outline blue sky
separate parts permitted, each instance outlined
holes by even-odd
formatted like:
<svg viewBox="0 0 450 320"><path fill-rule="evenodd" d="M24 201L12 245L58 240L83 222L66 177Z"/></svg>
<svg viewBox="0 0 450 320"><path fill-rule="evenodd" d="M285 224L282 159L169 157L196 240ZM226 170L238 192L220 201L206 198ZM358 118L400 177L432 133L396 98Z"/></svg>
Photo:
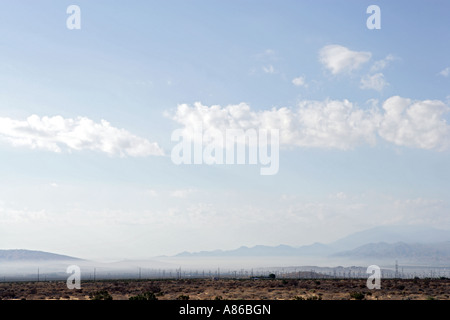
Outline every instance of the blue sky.
<svg viewBox="0 0 450 320"><path fill-rule="evenodd" d="M23 248L50 251L89 258L143 258L162 254L215 249L230 249L243 245L295 245L333 241L349 233L380 225L397 224L421 224L450 229L448 194L450 177L450 129L449 122L450 86L449 3L441 1L355 1L74 1L4 1L0 5L0 239L2 248ZM268 124L281 130L280 168L275 176L261 176L256 165L174 165L170 159L172 131L181 127L190 127L193 115L209 121L210 127L219 127L223 120L210 110L215 105L234 122L233 108L255 123L254 129ZM68 30L66 8L73 3L81 8L81 30ZM366 8L373 3L381 8L381 30L368 30Z"/></svg>

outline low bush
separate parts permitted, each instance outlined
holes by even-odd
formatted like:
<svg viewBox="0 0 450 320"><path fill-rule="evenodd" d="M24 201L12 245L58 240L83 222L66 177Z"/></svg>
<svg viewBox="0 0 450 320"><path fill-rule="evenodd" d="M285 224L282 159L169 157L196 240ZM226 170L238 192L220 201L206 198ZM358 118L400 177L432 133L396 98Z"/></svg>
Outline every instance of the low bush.
<svg viewBox="0 0 450 320"><path fill-rule="evenodd" d="M90 293L89 298L92 300L113 300L112 296L107 292L109 291L103 290L99 290L101 291L96 291L92 293Z"/></svg>
<svg viewBox="0 0 450 320"><path fill-rule="evenodd" d="M360 292L350 292L350 297L356 300L363 300L365 297L364 293Z"/></svg>
<svg viewBox="0 0 450 320"><path fill-rule="evenodd" d="M130 297L129 300L158 300L156 296L153 292L147 291L149 292L147 292L133 296Z"/></svg>

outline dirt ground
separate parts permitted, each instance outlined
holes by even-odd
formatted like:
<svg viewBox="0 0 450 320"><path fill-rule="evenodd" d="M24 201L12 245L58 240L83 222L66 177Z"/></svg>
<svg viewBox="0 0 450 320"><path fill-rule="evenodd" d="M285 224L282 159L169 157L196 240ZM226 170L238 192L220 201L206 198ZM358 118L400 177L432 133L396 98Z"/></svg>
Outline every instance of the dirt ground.
<svg viewBox="0 0 450 320"><path fill-rule="evenodd" d="M377 300L450 300L450 279L381 279L381 289L369 290L366 286L366 279L222 279L217 280L209 279L169 280L128 280L82 281L80 289L68 289L65 281L29 282L6 282L0 283L0 299L7 300L15 299L38 300L84 300L108 298L115 300L127 300L131 297L146 297L150 296L159 300L179 300L183 299L196 300L213 300L217 299L236 300L291 300L295 299L316 300L345 300L354 299ZM143 295L149 292L153 294Z"/></svg>

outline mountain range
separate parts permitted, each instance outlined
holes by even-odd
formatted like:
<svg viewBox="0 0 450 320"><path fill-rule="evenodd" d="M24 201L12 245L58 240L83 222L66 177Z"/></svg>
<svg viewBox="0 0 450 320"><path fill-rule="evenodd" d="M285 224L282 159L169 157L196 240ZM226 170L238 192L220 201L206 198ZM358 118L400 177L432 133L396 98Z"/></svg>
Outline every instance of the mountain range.
<svg viewBox="0 0 450 320"><path fill-rule="evenodd" d="M175 257L181 258L220 257L262 257L266 256L289 257L316 257L341 258L360 262L369 261L385 262L400 259L406 263L442 265L450 264L450 231L420 226L382 226L355 233L331 243L326 244L318 243L296 247L287 245L269 246L259 245L252 247L243 246L237 249L225 251L221 250L179 253Z"/></svg>
<svg viewBox="0 0 450 320"><path fill-rule="evenodd" d="M382 226L351 234L334 242L325 244L316 242L312 244L297 247L286 245L271 246L257 245L252 247L242 246L233 250L220 250L193 252L183 252L171 257L165 257L171 259L186 259L194 260L204 258L224 259L231 258L243 259L248 258L283 257L309 257L315 259L342 259L361 263L373 261L378 263L389 262L399 259L404 263L434 265L450 265L450 231L421 226ZM42 261L84 261L81 259L64 255L40 251L14 249L12 250L0 250L0 263L11 262Z"/></svg>

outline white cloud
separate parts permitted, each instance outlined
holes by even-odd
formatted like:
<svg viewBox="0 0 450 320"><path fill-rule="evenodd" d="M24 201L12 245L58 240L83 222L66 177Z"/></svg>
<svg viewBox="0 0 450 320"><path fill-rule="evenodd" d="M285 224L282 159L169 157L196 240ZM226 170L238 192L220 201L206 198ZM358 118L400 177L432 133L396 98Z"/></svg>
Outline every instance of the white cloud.
<svg viewBox="0 0 450 320"><path fill-rule="evenodd" d="M301 86L306 87L307 87L306 81L304 76L299 76L301 77L297 77L292 80L292 83L296 86L303 87Z"/></svg>
<svg viewBox="0 0 450 320"><path fill-rule="evenodd" d="M22 225L26 223L29 224L38 224L45 223L51 221L50 215L44 210L31 210L26 208L24 209L14 209L6 207L0 207L0 223L3 225L14 224L18 224Z"/></svg>
<svg viewBox="0 0 450 320"><path fill-rule="evenodd" d="M262 68L261 69L262 71L267 74L273 74L277 73L277 72L273 64L274 62L278 60L278 59L277 55L275 51L271 49L266 49L266 50L262 52L255 55L256 60L258 60L260 64L262 65L256 69ZM250 72L253 74L257 71L254 69Z"/></svg>
<svg viewBox="0 0 450 320"><path fill-rule="evenodd" d="M384 75L381 73L377 73L373 75L367 75L362 78L360 84L360 88L363 89L373 89L377 91L382 91L384 87L388 85L388 84L384 78Z"/></svg>
<svg viewBox="0 0 450 320"><path fill-rule="evenodd" d="M290 128L290 142L298 146L319 147L346 149L350 149L361 144L375 144L376 140L375 130L378 119L378 116L370 111L364 110L357 107L347 100L340 101L334 100L327 100L323 101L305 101L300 103L299 107L295 113L293 127Z"/></svg>
<svg viewBox="0 0 450 320"><path fill-rule="evenodd" d="M5 141L14 146L22 146L34 149L42 149L54 152L60 152L65 148L70 151L73 150L89 150L103 152L109 155L130 156L134 157L154 155L163 155L163 151L156 142L151 142L143 138L136 136L125 130L113 127L109 122L102 120L98 123L85 117L78 117L74 119L57 116L52 117L32 115L25 120L17 120L4 117L0 117L0 140Z"/></svg>
<svg viewBox="0 0 450 320"><path fill-rule="evenodd" d="M434 100L414 101L401 97L395 96L386 100L383 105L384 114L383 119L380 124L379 135L386 140L397 145L427 149L434 149L443 150L450 148L450 127L442 116L446 113L450 111L448 106L440 100Z"/></svg>
<svg viewBox="0 0 450 320"><path fill-rule="evenodd" d="M370 70L371 72L375 72L380 71L386 68L388 64L392 61L396 59L393 55L389 54L384 59L376 61L372 66Z"/></svg>
<svg viewBox="0 0 450 320"><path fill-rule="evenodd" d="M274 69L273 65L269 65L267 66L263 66L262 68L265 73L267 73L271 74L275 73L275 69Z"/></svg>
<svg viewBox="0 0 450 320"><path fill-rule="evenodd" d="M231 105L225 107L217 106L206 107L200 103L195 103L193 107L186 105L179 105L173 119L184 126L187 130L193 130L198 123L203 123L203 130L214 129L224 132L228 129L280 129L280 144L307 147L325 147L343 149L349 149L359 144L375 142L375 119L370 113L356 107L347 100L341 101L326 100L322 102L318 101L304 101L295 109L284 108L259 111L252 111L247 104Z"/></svg>
<svg viewBox="0 0 450 320"><path fill-rule="evenodd" d="M439 72L439 75L446 77L448 77L450 74L450 67L448 67Z"/></svg>
<svg viewBox="0 0 450 320"><path fill-rule="evenodd" d="M361 108L347 100L303 101L295 108L284 108L254 111L245 103L223 107L218 105L205 106L198 102L191 106L185 104L179 105L175 114L170 117L184 127L187 136L201 122L204 130L213 129L223 132L227 129L267 129L280 129L280 144L285 146L331 148L345 150L354 148L360 145L375 145L380 138L397 145L416 148L442 150L450 148L450 127L444 119L444 114L450 110L442 101L436 100L412 101L408 99L399 97L391 97L385 101L381 109L376 104L367 108Z"/></svg>
<svg viewBox="0 0 450 320"><path fill-rule="evenodd" d="M349 72L353 70L357 69L363 64L370 60L371 56L370 52L357 51L353 51L343 46L337 45L328 45L319 50L319 60L326 68L330 70L333 75L345 72Z"/></svg>

